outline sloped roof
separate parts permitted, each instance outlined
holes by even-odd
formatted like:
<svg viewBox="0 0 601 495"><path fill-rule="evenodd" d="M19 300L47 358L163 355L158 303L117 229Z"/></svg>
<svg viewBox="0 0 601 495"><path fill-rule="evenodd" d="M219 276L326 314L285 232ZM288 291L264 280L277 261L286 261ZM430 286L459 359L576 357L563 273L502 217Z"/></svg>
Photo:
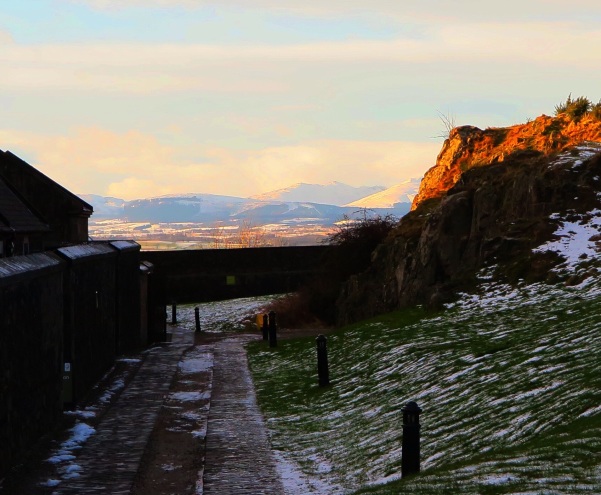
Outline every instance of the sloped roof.
<svg viewBox="0 0 601 495"><path fill-rule="evenodd" d="M39 182L44 183L45 187L50 188L54 193L59 195L69 202L71 210L90 216L93 212L93 207L89 204L20 158L9 151L0 150L0 174L8 183L12 183L16 177L25 174Z"/></svg>
<svg viewBox="0 0 601 495"><path fill-rule="evenodd" d="M0 232L19 232L23 233L36 232L44 232L50 230L49 226L43 222L35 215L31 211L25 204L1 178L0 181Z"/></svg>

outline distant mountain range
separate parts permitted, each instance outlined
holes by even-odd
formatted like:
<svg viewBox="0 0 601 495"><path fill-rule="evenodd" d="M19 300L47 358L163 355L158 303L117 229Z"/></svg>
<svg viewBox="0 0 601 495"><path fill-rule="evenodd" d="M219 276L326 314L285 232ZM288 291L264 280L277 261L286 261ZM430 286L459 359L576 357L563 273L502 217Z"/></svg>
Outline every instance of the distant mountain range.
<svg viewBox="0 0 601 495"><path fill-rule="evenodd" d="M312 222L322 224L331 224L342 219L344 215L351 216L359 210L366 208L376 214L391 214L400 217L409 211L412 199L419 187L420 179L411 179L388 189L381 186L355 187L337 182L324 185L299 183L287 188L278 190L248 198L197 193L172 195L127 201L117 198L85 194L79 196L94 207L93 220L110 219L121 219L131 222L184 222L207 223L248 220L255 224Z"/></svg>
<svg viewBox="0 0 601 495"><path fill-rule="evenodd" d="M354 187L338 182L332 182L325 185L301 183L297 183L289 187L253 196L249 199L271 202L274 201L297 202L306 202L338 206L342 206L365 197L384 191L386 188L382 186L370 186Z"/></svg>

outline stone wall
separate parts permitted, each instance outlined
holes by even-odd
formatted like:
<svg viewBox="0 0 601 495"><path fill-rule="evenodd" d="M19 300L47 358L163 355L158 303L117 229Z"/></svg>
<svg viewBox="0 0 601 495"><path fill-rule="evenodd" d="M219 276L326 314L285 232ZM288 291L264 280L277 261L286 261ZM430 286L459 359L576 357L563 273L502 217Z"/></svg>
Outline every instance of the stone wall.
<svg viewBox="0 0 601 495"><path fill-rule="evenodd" d="M0 361L0 476L39 437L54 427L62 412L61 400L63 359L62 353L63 339L63 272L66 264L53 254L35 254L27 256L0 259Z"/></svg>
<svg viewBox="0 0 601 495"><path fill-rule="evenodd" d="M142 340L140 326L141 328L141 276L139 271L140 259L140 247L136 242L123 240L110 242L111 247L118 251L116 277L116 350L118 354L136 349L146 344L146 340Z"/></svg>
<svg viewBox="0 0 601 495"><path fill-rule="evenodd" d="M119 241L114 243L91 243L61 248L57 251L0 259L0 390L0 477L25 454L32 444L56 425L64 408L81 400L113 364L118 354L146 345L140 330L141 310L139 245L131 241ZM165 324L164 306L161 306L160 326Z"/></svg>
<svg viewBox="0 0 601 495"><path fill-rule="evenodd" d="M70 364L73 385L71 397L67 402L76 402L82 399L85 394L110 367L114 361L116 354L116 270L117 252L107 244L87 244L57 249L57 253L67 261L65 278L64 329L64 361Z"/></svg>
<svg viewBox="0 0 601 495"><path fill-rule="evenodd" d="M155 269L153 276L164 281L164 303L186 303L281 293L296 290L304 281L317 272L321 258L328 247L324 246L300 247L219 249L170 251L148 251L142 253L142 258L152 263Z"/></svg>

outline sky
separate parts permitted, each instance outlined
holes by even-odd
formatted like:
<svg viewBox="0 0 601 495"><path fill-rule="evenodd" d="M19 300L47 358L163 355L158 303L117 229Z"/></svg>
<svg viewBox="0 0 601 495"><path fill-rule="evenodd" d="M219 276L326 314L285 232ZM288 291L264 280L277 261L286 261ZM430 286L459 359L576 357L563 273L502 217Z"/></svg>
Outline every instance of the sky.
<svg viewBox="0 0 601 495"><path fill-rule="evenodd" d="M502 3L475 0L0 0L0 149L12 151L73 192L130 199L189 192L220 194L246 197L304 182L324 185L334 180L355 186L392 186L409 178L422 176L435 162L447 131L443 120L484 128L522 123L544 113L550 115L567 96L586 96L595 102L601 97L601 3L597 0L506 0Z"/></svg>

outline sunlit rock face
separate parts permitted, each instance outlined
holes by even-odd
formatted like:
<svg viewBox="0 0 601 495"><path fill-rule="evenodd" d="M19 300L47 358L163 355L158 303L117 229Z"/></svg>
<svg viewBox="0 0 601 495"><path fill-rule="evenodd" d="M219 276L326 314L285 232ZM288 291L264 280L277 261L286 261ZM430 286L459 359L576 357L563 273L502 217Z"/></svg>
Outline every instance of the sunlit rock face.
<svg viewBox="0 0 601 495"><path fill-rule="evenodd" d="M527 124L503 129L480 130L474 127L461 127L453 130L444 145L436 165L426 174L411 212L404 217L386 241L372 254L372 265L366 272L353 276L344 286L338 302L339 323L346 323L409 305L420 304L439 308L461 291L473 288L477 271L486 266L496 266L495 276L511 282L523 279L533 281L566 282L571 274L558 277L553 268L564 261L562 255L548 250L543 252L535 248L556 238L557 226L577 215L585 219L601 209L601 123L586 117L576 124L567 118L542 116Z"/></svg>
<svg viewBox="0 0 601 495"><path fill-rule="evenodd" d="M555 117L543 115L528 123L504 128L489 128L484 130L471 126L458 127L451 130L437 158L436 165L426 172L412 206L412 210L427 199L439 197L455 185L463 173L472 168L503 162L516 151L538 151L548 156L585 141L601 141L601 122L588 116L575 123L566 114Z"/></svg>

